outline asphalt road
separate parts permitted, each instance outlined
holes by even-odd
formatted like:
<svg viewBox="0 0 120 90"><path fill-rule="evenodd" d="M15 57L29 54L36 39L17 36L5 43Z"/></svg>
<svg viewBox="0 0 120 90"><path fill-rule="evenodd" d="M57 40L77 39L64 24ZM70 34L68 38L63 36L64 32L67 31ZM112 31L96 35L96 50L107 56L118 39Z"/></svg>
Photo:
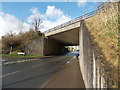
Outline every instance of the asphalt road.
<svg viewBox="0 0 120 90"><path fill-rule="evenodd" d="M2 86L0 87L5 88L37 88L39 87L45 82L54 74L65 66L68 61L75 55L74 51L73 53L71 53L61 56L55 56L47 58L36 60L31 61L27 62L20 63L7 65L2 66L2 76L0 76L1 79L2 77Z"/></svg>

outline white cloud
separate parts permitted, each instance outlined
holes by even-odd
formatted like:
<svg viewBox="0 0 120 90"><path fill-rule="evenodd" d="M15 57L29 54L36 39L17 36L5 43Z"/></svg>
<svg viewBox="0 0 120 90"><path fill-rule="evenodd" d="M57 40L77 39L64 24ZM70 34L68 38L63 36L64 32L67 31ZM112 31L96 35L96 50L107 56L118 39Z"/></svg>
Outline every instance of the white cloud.
<svg viewBox="0 0 120 90"><path fill-rule="evenodd" d="M63 11L59 9L54 6L48 6L46 10L45 14L41 14L38 10L37 8L33 8L30 10L32 14L28 17L27 18L27 23L24 23L26 22L22 23L23 26L22 31L28 31L30 27L30 25L28 23L31 23L32 19L35 17L39 18L40 16L42 19L42 23L43 21L41 29L42 32L54 27L70 20L71 18L70 16L66 15L65 15ZM11 31L14 33L18 34L20 32L19 23L19 19L13 15L2 12L0 12L0 29L1 27L0 33L0 37L10 32Z"/></svg>
<svg viewBox="0 0 120 90"><path fill-rule="evenodd" d="M30 19L31 21L33 17L37 17L34 15L38 15L37 16L42 18L42 22L44 23L40 24L43 26L40 28L41 32L45 31L56 26L68 21L71 20L71 17L67 15L65 15L63 11L59 9L54 6L48 6L46 11L45 14L40 14L40 13L37 8L35 8L31 9L32 15L31 14L28 18L28 22L30 22Z"/></svg>
<svg viewBox="0 0 120 90"><path fill-rule="evenodd" d="M2 12L0 12L0 29L1 27L0 33L0 37L6 34L7 33L12 32L17 34L21 31L20 30L18 27L19 18L18 20L15 16ZM26 23L23 23L23 26L22 31L27 31L29 27L30 26Z"/></svg>
<svg viewBox="0 0 120 90"><path fill-rule="evenodd" d="M32 15L30 15L27 19L30 24L32 22L34 18L41 18L43 15L39 13L38 8L33 8L29 11L31 11Z"/></svg>
<svg viewBox="0 0 120 90"><path fill-rule="evenodd" d="M44 27L40 29L43 31L45 31L56 26L66 22L72 19L71 18L71 17L67 15L65 15L63 11L59 9L54 6L48 6L46 12L44 16L45 16L45 20L44 18L42 26ZM53 20L53 21L52 22L52 20Z"/></svg>
<svg viewBox="0 0 120 90"><path fill-rule="evenodd" d="M55 6L48 6L46 11L46 15L47 17L56 18L61 16L62 14L63 16L63 10L62 12L59 8L58 10Z"/></svg>
<svg viewBox="0 0 120 90"><path fill-rule="evenodd" d="M0 12L0 16L4 15L4 12Z"/></svg>
<svg viewBox="0 0 120 90"><path fill-rule="evenodd" d="M30 11L35 15L39 15L41 13L38 12L38 8L32 8Z"/></svg>
<svg viewBox="0 0 120 90"><path fill-rule="evenodd" d="M77 3L78 6L80 7L86 4L87 0L79 0Z"/></svg>
<svg viewBox="0 0 120 90"><path fill-rule="evenodd" d="M56 19L56 21L51 21L48 19L47 19L43 21L41 30L42 32L47 30L56 26L64 23L70 20L71 18L71 17L63 15L62 16Z"/></svg>

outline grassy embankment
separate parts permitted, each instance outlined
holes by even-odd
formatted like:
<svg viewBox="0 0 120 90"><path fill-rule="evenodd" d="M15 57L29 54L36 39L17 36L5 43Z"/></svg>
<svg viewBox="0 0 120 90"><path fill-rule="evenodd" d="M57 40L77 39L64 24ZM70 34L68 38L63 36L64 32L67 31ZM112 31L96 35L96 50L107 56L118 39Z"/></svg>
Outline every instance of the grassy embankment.
<svg viewBox="0 0 120 90"><path fill-rule="evenodd" d="M110 68L110 73L114 81L118 83L118 52L119 54L118 49L118 38L119 40L118 33L119 35L118 29L118 25L120 24L119 20L120 18L118 14L118 7L117 3L112 3L108 9L103 12L102 11L97 13L98 14L90 18L85 20L86 25L89 31L94 38L93 40L94 46L95 46L97 50L99 46L101 50L105 58L104 58L103 62L107 64L105 65ZM96 43L98 44L95 44ZM99 53L99 50L98 51Z"/></svg>

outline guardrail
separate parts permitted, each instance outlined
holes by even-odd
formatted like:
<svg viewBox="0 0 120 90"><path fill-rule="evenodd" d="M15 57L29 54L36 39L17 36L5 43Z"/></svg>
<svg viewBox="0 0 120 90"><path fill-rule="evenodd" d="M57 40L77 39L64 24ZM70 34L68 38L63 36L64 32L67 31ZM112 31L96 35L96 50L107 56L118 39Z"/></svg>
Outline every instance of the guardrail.
<svg viewBox="0 0 120 90"><path fill-rule="evenodd" d="M81 20L89 18L93 16L97 13L98 10L94 10L96 11L93 11L84 15L81 16L77 18L71 20L62 24L48 30L43 33L49 33L47 32L53 31L57 29L59 29L66 26L77 22Z"/></svg>
<svg viewBox="0 0 120 90"><path fill-rule="evenodd" d="M103 12L107 10L110 6L112 3L110 2L106 2L102 3L102 4L98 6L98 12Z"/></svg>

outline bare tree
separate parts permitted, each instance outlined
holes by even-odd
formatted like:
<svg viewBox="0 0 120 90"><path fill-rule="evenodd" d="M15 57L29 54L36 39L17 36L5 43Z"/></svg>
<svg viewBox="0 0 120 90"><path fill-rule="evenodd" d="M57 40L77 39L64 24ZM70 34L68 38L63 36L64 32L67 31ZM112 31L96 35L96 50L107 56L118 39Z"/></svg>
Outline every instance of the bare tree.
<svg viewBox="0 0 120 90"><path fill-rule="evenodd" d="M42 22L41 18L34 18L32 23L35 31L38 31Z"/></svg>
<svg viewBox="0 0 120 90"><path fill-rule="evenodd" d="M15 33L11 30L5 35L8 36L13 36L17 33Z"/></svg>

